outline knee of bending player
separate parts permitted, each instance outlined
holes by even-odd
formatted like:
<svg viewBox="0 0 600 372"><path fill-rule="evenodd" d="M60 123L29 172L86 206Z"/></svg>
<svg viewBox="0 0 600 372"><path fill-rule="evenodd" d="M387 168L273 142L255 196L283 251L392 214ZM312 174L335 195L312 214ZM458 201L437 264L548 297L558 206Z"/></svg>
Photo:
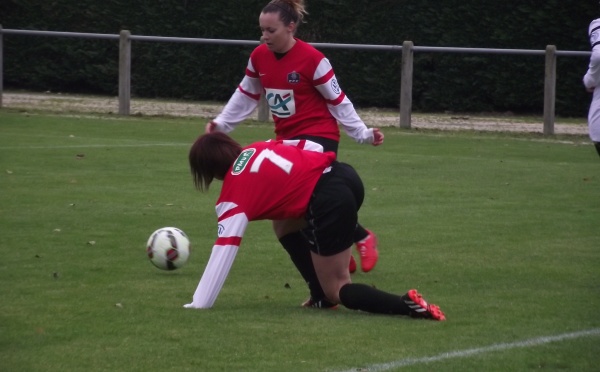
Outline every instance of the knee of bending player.
<svg viewBox="0 0 600 372"><path fill-rule="evenodd" d="M339 292L343 286L350 283L350 280L336 280L329 283L322 284L323 289L325 295L329 301L336 303L341 303L340 298Z"/></svg>

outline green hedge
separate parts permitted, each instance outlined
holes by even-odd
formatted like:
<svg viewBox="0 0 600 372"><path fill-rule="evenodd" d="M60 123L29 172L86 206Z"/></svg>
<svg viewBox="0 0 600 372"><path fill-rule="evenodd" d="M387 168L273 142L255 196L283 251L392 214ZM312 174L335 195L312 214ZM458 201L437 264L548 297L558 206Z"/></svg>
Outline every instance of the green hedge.
<svg viewBox="0 0 600 372"><path fill-rule="evenodd" d="M307 22L300 27L298 37L310 42L399 45L406 39L418 46L530 49L543 50L550 43L560 50L588 50L587 29L590 21L599 15L597 3L590 1L567 7L559 0L485 2L470 0L413 1L379 0L367 1L309 0ZM0 3L0 24L7 29L42 30L118 34L123 28L140 35L255 40L259 39L258 16L266 1L226 0L206 3L198 0L165 0L158 2L104 0L64 0L60 2L42 2L30 0L6 0ZM542 114L543 107L544 56L439 53L415 53L413 100L415 110L431 112L450 110L458 112L507 111ZM118 86L118 41L103 40L7 35L4 39L4 83L6 88L116 95ZM206 45L133 41L132 47L132 92L134 96L226 101L242 78L251 47ZM324 52L332 62L342 86L355 105L361 107L397 107L399 102L401 52L359 51L324 48ZM558 56L556 114L563 116L586 116L590 98L583 88L582 77L587 68L588 58Z"/></svg>

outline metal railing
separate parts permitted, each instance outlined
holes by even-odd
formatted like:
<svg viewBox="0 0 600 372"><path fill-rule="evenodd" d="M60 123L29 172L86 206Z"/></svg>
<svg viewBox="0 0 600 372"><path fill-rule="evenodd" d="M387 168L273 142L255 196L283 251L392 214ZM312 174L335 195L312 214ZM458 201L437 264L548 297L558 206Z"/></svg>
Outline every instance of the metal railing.
<svg viewBox="0 0 600 372"><path fill-rule="evenodd" d="M471 48L415 46L411 41L404 41L402 45L337 44L333 43L309 43L317 48L330 48L374 51L401 52L402 63L401 68L399 128L411 128L412 100L414 53L456 53L479 54L530 55L545 56L544 102L543 119L543 134L548 135L554 134L556 87L556 64L557 56L570 56L589 57L592 52L584 51L558 51L554 45L548 45L545 50ZM207 44L242 46L258 46L260 41L195 38L169 37L132 35L128 30L123 30L118 34L106 34L5 29L0 25L0 109L2 105L3 85L3 35L15 35L80 38L118 40L119 44L119 101L118 114L123 115L130 115L131 93L131 41ZM265 100L261 99L258 110L258 120L267 122L269 118L269 109Z"/></svg>

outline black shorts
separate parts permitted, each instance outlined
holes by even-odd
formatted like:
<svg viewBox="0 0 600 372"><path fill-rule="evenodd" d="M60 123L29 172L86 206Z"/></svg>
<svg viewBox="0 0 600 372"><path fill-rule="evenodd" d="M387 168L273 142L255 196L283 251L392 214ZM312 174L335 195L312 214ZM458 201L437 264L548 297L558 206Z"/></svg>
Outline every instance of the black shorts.
<svg viewBox="0 0 600 372"><path fill-rule="evenodd" d="M357 213L364 199L364 186L359 176L351 166L345 163L333 162L331 171L322 175L315 188L309 202L306 218L308 225L302 232L310 243L312 251L320 255L329 256L339 253L352 246L354 242L354 232L356 228L358 219Z"/></svg>
<svg viewBox="0 0 600 372"><path fill-rule="evenodd" d="M339 143L339 142L334 140L322 137L316 136L305 135L301 135L296 137L290 138L294 140L301 139L309 140L311 141L319 144L323 146L324 149L323 152L327 152L329 151L333 152L337 154Z"/></svg>

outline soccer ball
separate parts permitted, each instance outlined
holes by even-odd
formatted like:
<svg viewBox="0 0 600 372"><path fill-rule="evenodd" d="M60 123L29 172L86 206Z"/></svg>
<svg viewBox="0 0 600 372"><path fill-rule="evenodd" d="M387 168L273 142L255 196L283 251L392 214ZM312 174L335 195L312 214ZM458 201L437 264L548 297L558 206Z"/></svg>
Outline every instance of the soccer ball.
<svg viewBox="0 0 600 372"><path fill-rule="evenodd" d="M174 270L183 266L188 260L190 252L190 242L186 234L181 230L175 227L163 227L153 232L149 238L147 244L147 254L152 264L158 268L164 270Z"/></svg>

